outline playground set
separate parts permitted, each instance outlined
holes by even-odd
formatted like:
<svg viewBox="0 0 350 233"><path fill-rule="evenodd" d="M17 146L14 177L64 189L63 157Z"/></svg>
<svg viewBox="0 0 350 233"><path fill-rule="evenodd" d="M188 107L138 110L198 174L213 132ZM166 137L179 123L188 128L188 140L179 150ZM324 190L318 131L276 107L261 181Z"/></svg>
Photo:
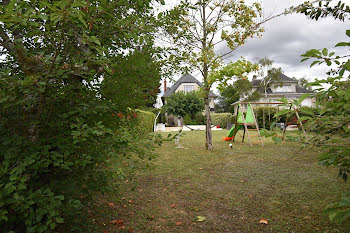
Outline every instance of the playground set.
<svg viewBox="0 0 350 233"><path fill-rule="evenodd" d="M233 126L230 130L227 136L222 139L225 141L235 141L235 137L239 130L243 128L242 142L244 142L245 137L246 133L251 147L254 143L261 144L261 146L264 146L260 133L258 124L252 107L251 104L262 105L272 104L275 105L284 104L282 103L262 103L258 102L254 103L246 102L238 102L240 103L235 103L239 106L238 107L236 111L236 116L235 122ZM256 134L252 134L255 130ZM252 138L256 138L256 140L252 140Z"/></svg>

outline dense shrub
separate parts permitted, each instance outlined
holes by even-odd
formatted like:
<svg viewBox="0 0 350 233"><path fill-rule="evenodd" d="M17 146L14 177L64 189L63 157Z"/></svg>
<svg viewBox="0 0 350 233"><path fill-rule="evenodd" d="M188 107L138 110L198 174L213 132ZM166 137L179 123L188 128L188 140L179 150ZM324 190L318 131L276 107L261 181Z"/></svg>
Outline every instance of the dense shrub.
<svg viewBox="0 0 350 233"><path fill-rule="evenodd" d="M189 125L193 124L193 120L191 118L187 113L184 118L184 123L185 125Z"/></svg>
<svg viewBox="0 0 350 233"><path fill-rule="evenodd" d="M196 124L201 125L205 124L205 117L202 112L199 112L195 114L195 120Z"/></svg>
<svg viewBox="0 0 350 233"><path fill-rule="evenodd" d="M228 122L229 123L234 123L234 116L230 113L212 113L211 116L212 124L214 125L218 125L223 128L226 128Z"/></svg>
<svg viewBox="0 0 350 233"><path fill-rule="evenodd" d="M196 91L194 91L187 93L181 92L177 92L173 94L168 98L167 99L167 103L164 107L164 111L177 117L178 116L184 117L187 113L188 114L192 117L197 113L202 111L204 109L204 105L203 102L200 97L200 92Z"/></svg>
<svg viewBox="0 0 350 233"><path fill-rule="evenodd" d="M144 135L148 133L153 132L154 122L156 115L152 112L141 110L137 109L136 112L137 116L136 117L136 121L134 126L138 132L142 135Z"/></svg>
<svg viewBox="0 0 350 233"><path fill-rule="evenodd" d="M112 173L110 159L117 158L121 160L131 154L140 159L153 157L152 148L153 142L148 135L138 141L141 131L126 123L132 121L127 109L140 107L152 103L158 89L160 77L160 64L153 59L156 50L147 41L153 41L150 29L144 30L144 19L149 20L151 7L149 1L128 2L100 1L96 4L86 4L87 1L68 1L58 0L53 2L44 0L32 1L13 1L1 1L1 21L0 106L0 232L51 232L64 223L65 230L60 232L93 232L84 228L90 221L81 221L93 196L114 189L115 181L123 178L118 172ZM120 27L129 25L132 20L134 25L122 33L115 33ZM147 119L140 118L142 123L147 122L141 129L152 131ZM120 49L128 49L130 53L120 56ZM138 45L138 36L145 41ZM142 45L142 49L133 49Z"/></svg>
<svg viewBox="0 0 350 233"><path fill-rule="evenodd" d="M264 124L263 123L263 115L265 115L265 127L266 129L270 129L271 124L275 122L279 122L286 123L287 116L285 115L280 116L276 118L275 114L283 108L278 109L278 107L262 106L254 108L254 113L257 120L260 128L263 128ZM304 106L305 107L300 107L299 112L299 117L315 115L320 113L321 109L317 108L308 107ZM297 116L294 114L288 117L287 125L288 124L298 124ZM303 121L304 124L307 121Z"/></svg>
<svg viewBox="0 0 350 233"><path fill-rule="evenodd" d="M265 117L265 127L266 129L270 129L271 124L274 122L285 122L285 119L279 118L277 119L274 117L277 112L278 112L278 108L274 107L266 106L260 106L262 107L258 107L254 108L254 113L257 121L260 128L263 128L264 126L264 115Z"/></svg>

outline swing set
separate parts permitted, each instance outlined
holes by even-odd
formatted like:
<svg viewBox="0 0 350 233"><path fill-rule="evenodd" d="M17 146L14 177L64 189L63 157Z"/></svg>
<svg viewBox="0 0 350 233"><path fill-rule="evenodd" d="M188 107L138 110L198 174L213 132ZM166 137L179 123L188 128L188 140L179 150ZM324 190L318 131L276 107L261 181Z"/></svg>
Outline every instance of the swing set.
<svg viewBox="0 0 350 233"><path fill-rule="evenodd" d="M235 137L238 131L243 128L242 142L244 142L245 136L247 133L247 138L251 147L254 143L261 144L261 146L264 146L260 133L258 124L251 104L260 105L280 105L285 103L276 102L276 103L271 102L267 103L255 102L239 102L232 105L238 105L238 106L235 112L236 117L234 126L230 130L227 136L222 139L225 141L235 141ZM263 123L265 128L265 113L263 109ZM270 110L269 108L269 121L271 121ZM257 134L251 134L256 130ZM257 140L253 140L254 137Z"/></svg>

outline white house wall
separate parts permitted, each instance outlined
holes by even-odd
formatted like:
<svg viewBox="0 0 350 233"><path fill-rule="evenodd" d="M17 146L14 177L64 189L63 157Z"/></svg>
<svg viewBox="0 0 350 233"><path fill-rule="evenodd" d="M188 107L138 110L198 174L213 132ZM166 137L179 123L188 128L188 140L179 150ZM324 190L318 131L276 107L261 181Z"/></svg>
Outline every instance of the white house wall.
<svg viewBox="0 0 350 233"><path fill-rule="evenodd" d="M175 92L184 91L184 86L187 85L192 85L194 86L194 90L198 91L197 90L199 89L199 85L196 83L181 83L175 91Z"/></svg>

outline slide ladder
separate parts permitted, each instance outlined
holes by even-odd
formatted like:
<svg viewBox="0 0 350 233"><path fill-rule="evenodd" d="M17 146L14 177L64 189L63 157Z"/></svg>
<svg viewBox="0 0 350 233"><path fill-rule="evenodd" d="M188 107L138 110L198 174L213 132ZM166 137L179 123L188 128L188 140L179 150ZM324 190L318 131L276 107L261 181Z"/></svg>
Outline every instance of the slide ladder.
<svg viewBox="0 0 350 233"><path fill-rule="evenodd" d="M247 108L246 116L244 119L243 111L239 111L243 120L243 123L241 123L238 121L235 123L239 125L243 124L244 125L244 130L242 142L243 142L245 137L245 133L246 133L249 141L250 147L254 143L262 144L260 145L263 146L263 142L260 134L259 127L257 123L253 109L251 106L251 104L249 104ZM257 134L251 134L252 131L256 131ZM247 128L251 126L256 127L254 128ZM252 140L252 138L255 138L256 136L256 140ZM234 142L234 137L233 140Z"/></svg>
<svg viewBox="0 0 350 233"><path fill-rule="evenodd" d="M243 110L241 105L239 104L238 106L236 118L235 123L229 132L228 136L222 139L226 141L230 140L234 141L235 140L235 136L239 129L243 128L244 132L242 138L242 142L244 142L245 136L246 133L251 147L254 143L258 143L262 145L260 146L263 146L263 142L260 133L258 123L257 123L253 109L250 103L249 103L247 107L246 116L244 116ZM252 130L257 132L257 134L251 134ZM252 138L255 138L256 136L256 141L252 140ZM247 128L249 127L256 127L254 128Z"/></svg>

